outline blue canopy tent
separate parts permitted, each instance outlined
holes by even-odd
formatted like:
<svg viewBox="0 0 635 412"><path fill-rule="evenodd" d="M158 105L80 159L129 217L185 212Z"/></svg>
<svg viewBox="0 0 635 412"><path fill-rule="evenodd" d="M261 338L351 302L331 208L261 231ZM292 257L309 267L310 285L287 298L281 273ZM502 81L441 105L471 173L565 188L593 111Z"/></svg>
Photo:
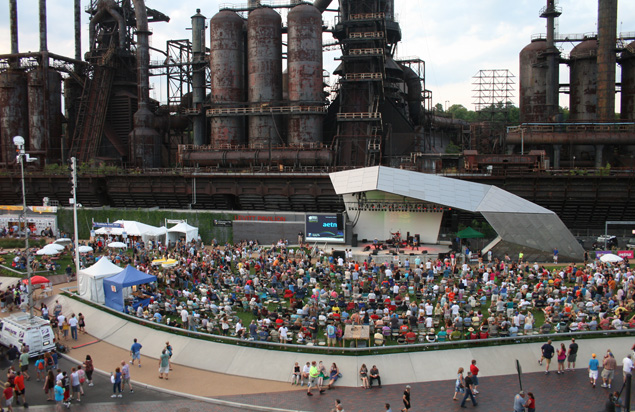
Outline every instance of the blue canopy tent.
<svg viewBox="0 0 635 412"><path fill-rule="evenodd" d="M155 276L147 274L136 269L129 265L120 273L103 281L105 300L105 305L113 309L124 312L124 292L126 288L147 283L154 282L157 280Z"/></svg>

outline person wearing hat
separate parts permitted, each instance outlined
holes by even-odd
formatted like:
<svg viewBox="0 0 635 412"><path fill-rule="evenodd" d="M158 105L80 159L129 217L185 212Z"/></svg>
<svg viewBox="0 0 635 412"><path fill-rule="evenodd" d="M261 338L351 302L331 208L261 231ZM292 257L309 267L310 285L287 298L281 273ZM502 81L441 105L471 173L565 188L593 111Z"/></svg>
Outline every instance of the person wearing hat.
<svg viewBox="0 0 635 412"><path fill-rule="evenodd" d="M405 391L404 391L402 399L403 400L404 408L401 409L402 412L408 412L411 407L410 396L411 385L406 385Z"/></svg>
<svg viewBox="0 0 635 412"><path fill-rule="evenodd" d="M596 357L596 353L593 353L591 359L590 359L588 368L589 374L590 383L592 384L593 388L595 388L598 376L599 362Z"/></svg>

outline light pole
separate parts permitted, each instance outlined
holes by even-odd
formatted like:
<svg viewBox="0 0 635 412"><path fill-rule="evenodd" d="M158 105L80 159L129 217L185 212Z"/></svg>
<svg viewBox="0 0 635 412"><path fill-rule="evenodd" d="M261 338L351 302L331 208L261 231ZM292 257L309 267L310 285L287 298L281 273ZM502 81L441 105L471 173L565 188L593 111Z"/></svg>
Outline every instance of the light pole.
<svg viewBox="0 0 635 412"><path fill-rule="evenodd" d="M443 103L445 103L445 112L447 112L449 100L447 100Z"/></svg>
<svg viewBox="0 0 635 412"><path fill-rule="evenodd" d="M77 162L75 157L71 157L72 191L73 199L72 197L73 209L74 231L75 264L76 270L77 291L79 294L79 278L80 262L78 248L79 248L78 239L77 200Z"/></svg>
<svg viewBox="0 0 635 412"><path fill-rule="evenodd" d="M32 284L31 279L31 267L29 253L29 229L27 220L26 205L25 179L24 174L24 159L26 158L27 162L36 161L37 159L28 157L30 156L25 153L25 139L21 136L14 136L13 142L17 150L16 160L20 163L21 171L21 180L23 203L23 218L25 230L25 244L26 266L28 283L27 286L29 313L30 318L33 318Z"/></svg>

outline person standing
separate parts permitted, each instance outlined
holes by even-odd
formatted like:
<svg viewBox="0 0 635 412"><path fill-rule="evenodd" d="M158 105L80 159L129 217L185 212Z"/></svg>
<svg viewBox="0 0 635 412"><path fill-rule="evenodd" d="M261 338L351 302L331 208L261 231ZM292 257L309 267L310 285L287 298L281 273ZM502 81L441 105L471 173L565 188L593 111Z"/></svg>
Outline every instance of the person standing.
<svg viewBox="0 0 635 412"><path fill-rule="evenodd" d="M578 349L578 345L575 341L575 338L572 338L568 349L567 370L572 371L575 369L575 364L577 356Z"/></svg>
<svg viewBox="0 0 635 412"><path fill-rule="evenodd" d="M473 382L472 373L473 372L469 371L467 372L467 376L465 379L465 394L460 406L464 408L466 407L465 404L468 397L470 398L473 404L473 406L477 406L478 405L474 397L473 390Z"/></svg>
<svg viewBox="0 0 635 412"><path fill-rule="evenodd" d="M321 395L324 391L318 384L319 371L318 370L316 361L312 361L311 364L309 375L309 382L307 390L307 396L314 396L311 392L311 388L315 386L318 390Z"/></svg>
<svg viewBox="0 0 635 412"><path fill-rule="evenodd" d="M61 380L57 380L54 389L54 399L56 403L56 412L62 412L62 407L64 400L64 389Z"/></svg>
<svg viewBox="0 0 635 412"><path fill-rule="evenodd" d="M78 318L78 330L83 333L81 334L86 334L85 327L85 319L82 313L79 313Z"/></svg>
<svg viewBox="0 0 635 412"><path fill-rule="evenodd" d="M171 360L173 353L173 348L169 342L170 341L166 341L166 346L165 348L168 354L170 363L169 368L171 372L173 370Z"/></svg>
<svg viewBox="0 0 635 412"><path fill-rule="evenodd" d="M71 336L73 340L77 340L78 338L77 328L78 326L78 321L74 313L73 313L68 321L69 327L70 325Z"/></svg>
<svg viewBox="0 0 635 412"><path fill-rule="evenodd" d="M47 396L47 401L54 401L54 395L55 381L55 377L52 370L49 370L46 375L43 388L44 392Z"/></svg>
<svg viewBox="0 0 635 412"><path fill-rule="evenodd" d="M122 391L124 391L127 383L130 393L134 393L133 389L130 382L130 370L128 364L124 361L122 359L121 363L122 381Z"/></svg>
<svg viewBox="0 0 635 412"><path fill-rule="evenodd" d="M137 338L134 338L134 341L131 347L130 351L132 358L130 362L134 367L134 361L138 359L138 364L140 368L141 366L140 351L142 348L142 344L138 343Z"/></svg>
<svg viewBox="0 0 635 412"><path fill-rule="evenodd" d="M595 388L598 376L599 362L596 358L596 354L594 352L591 359L590 359L588 368L589 374L590 383L592 384L593 388Z"/></svg>
<svg viewBox="0 0 635 412"><path fill-rule="evenodd" d="M407 412L409 411L411 407L410 394L411 387L410 385L406 385L406 387L402 397L403 405L404 403L404 408L401 408L402 412Z"/></svg>
<svg viewBox="0 0 635 412"><path fill-rule="evenodd" d="M112 372L111 375L111 382L113 385L113 394L110 396L113 398L118 397L122 397L122 391L121 386L122 376L121 371L119 367L118 366L115 370L114 375Z"/></svg>
<svg viewBox="0 0 635 412"><path fill-rule="evenodd" d="M545 344L541 347L542 357L538 362L541 366L543 360L546 360L546 366L545 375L549 374L549 370L551 358L553 357L555 350L553 346L551 345L552 341L549 339L546 344Z"/></svg>
<svg viewBox="0 0 635 412"><path fill-rule="evenodd" d="M627 354L625 358L622 360L623 366L623 382L627 382L626 381L627 376L632 374L633 364L630 354Z"/></svg>
<svg viewBox="0 0 635 412"><path fill-rule="evenodd" d="M515 395L514 400L514 412L524 412L526 403L525 402L525 395L524 391L521 390L518 394Z"/></svg>
<svg viewBox="0 0 635 412"><path fill-rule="evenodd" d="M79 372L77 371L75 367L74 366L71 370L70 381L72 392L76 396L77 402L81 402L81 388Z"/></svg>
<svg viewBox="0 0 635 412"><path fill-rule="evenodd" d="M601 386L603 388L611 388L611 384L614 377L614 371L617 365L616 361L613 355L609 349L603 360L603 370L601 375L603 382Z"/></svg>
<svg viewBox="0 0 635 412"><path fill-rule="evenodd" d="M535 407L536 409L535 402L535 398L533 393L532 392L528 392L527 395L527 401L525 404L525 408L527 408L527 412L535 412Z"/></svg>
<svg viewBox="0 0 635 412"><path fill-rule="evenodd" d="M170 364L169 360L169 356L166 349L163 349L159 359L159 379L163 379L168 380L169 370L170 370L169 366Z"/></svg>
<svg viewBox="0 0 635 412"><path fill-rule="evenodd" d="M479 383L478 378L479 369L476 365L476 360L474 359L471 361L470 370L472 374L473 390L474 395L480 393L477 389L478 383Z"/></svg>
<svg viewBox="0 0 635 412"><path fill-rule="evenodd" d="M565 372L564 367L564 363L566 359L567 350L566 349L564 343L561 343L561 347L558 349L557 354L557 374L562 374Z"/></svg>

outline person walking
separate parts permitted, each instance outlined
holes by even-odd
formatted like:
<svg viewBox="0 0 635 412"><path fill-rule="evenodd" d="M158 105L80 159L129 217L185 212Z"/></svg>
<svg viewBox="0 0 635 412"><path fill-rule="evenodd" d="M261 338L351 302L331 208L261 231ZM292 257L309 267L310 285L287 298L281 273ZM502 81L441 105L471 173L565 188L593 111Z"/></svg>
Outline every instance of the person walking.
<svg viewBox="0 0 635 412"><path fill-rule="evenodd" d="M6 382L4 385L3 396L3 403L5 407L6 405L8 412L13 412L13 410L12 406L14 393L10 383Z"/></svg>
<svg viewBox="0 0 635 412"><path fill-rule="evenodd" d="M14 395L16 399L16 405L20 405L20 397L22 397L22 403L25 409L29 407L28 403L26 402L25 391L25 387L24 376L18 370L14 379L13 385L14 391Z"/></svg>
<svg viewBox="0 0 635 412"><path fill-rule="evenodd" d="M169 362L169 356L166 349L163 349L159 359L159 379L163 379L168 380L169 372L170 368L169 367L170 363Z"/></svg>
<svg viewBox="0 0 635 412"><path fill-rule="evenodd" d="M479 369L476 365L477 361L473 359L470 366L470 370L472 374L473 389L473 393L476 395L480 392L477 390L478 384L478 377Z"/></svg>
<svg viewBox="0 0 635 412"><path fill-rule="evenodd" d="M465 394L460 406L465 409L465 404L468 397L470 398L473 404L473 406L477 406L478 404L475 399L474 397L473 390L473 386L472 373L473 372L469 371L467 372L467 376L465 379Z"/></svg>
<svg viewBox="0 0 635 412"><path fill-rule="evenodd" d="M603 388L611 388L612 381L614 378L614 372L617 365L616 361L612 353L609 348L603 360L603 370L601 375L603 382L601 386Z"/></svg>
<svg viewBox="0 0 635 412"><path fill-rule="evenodd" d="M86 374L86 378L88 382L88 386L90 387L94 386L92 378L94 367L92 359L90 355L86 355L86 358L84 364L84 369Z"/></svg>
<svg viewBox="0 0 635 412"><path fill-rule="evenodd" d="M130 392L130 393L134 393L130 380L130 370L128 364L123 360L121 361L122 383L122 391L125 390L126 385L128 385Z"/></svg>
<svg viewBox="0 0 635 412"><path fill-rule="evenodd" d="M409 411L411 407L411 403L410 396L411 386L407 384L403 394L402 399L404 406L405 407L400 410L403 412L407 412Z"/></svg>
<svg viewBox="0 0 635 412"><path fill-rule="evenodd" d="M27 381L31 379L28 373L29 363L29 355L28 350L23 350L22 353L19 358L19 364L21 372L22 372L27 380Z"/></svg>
<svg viewBox="0 0 635 412"><path fill-rule="evenodd" d="M75 367L71 368L70 382L73 395L77 395L76 396L77 403L81 401L81 389L80 378L79 373Z"/></svg>
<svg viewBox="0 0 635 412"><path fill-rule="evenodd" d="M49 370L46 375L43 388L44 392L47 396L47 401L54 401L55 376L54 375L52 370Z"/></svg>
<svg viewBox="0 0 635 412"><path fill-rule="evenodd" d="M549 339L546 344L545 344L541 347L541 351L542 355L540 360L538 362L541 366L543 360L546 360L546 364L545 375L549 374L549 370L551 358L553 357L555 350L553 346L550 344L552 343L551 339Z"/></svg>
<svg viewBox="0 0 635 412"><path fill-rule="evenodd" d="M457 378L455 384L455 390L453 398L454 401L458 400L457 396L460 392L462 395L465 391L465 379L463 373L465 368L461 367L460 367L457 372Z"/></svg>
<svg viewBox="0 0 635 412"><path fill-rule="evenodd" d="M130 350L131 355L132 359L131 358L130 365L131 363L134 367L134 361L138 359L138 364L140 368L141 366L140 351L142 348L142 344L138 343L137 338L134 338L134 340Z"/></svg>
<svg viewBox="0 0 635 412"><path fill-rule="evenodd" d="M316 361L312 361L309 374L309 382L307 390L307 396L313 396L312 391L311 393L311 388L315 386L318 390L321 395L324 391L318 384L319 371L318 370Z"/></svg>
<svg viewBox="0 0 635 412"><path fill-rule="evenodd" d="M596 383L598 376L599 362L596 357L596 356L595 352L594 354L593 352L591 360L590 358L588 369L590 382L594 388L596 387Z"/></svg>
<svg viewBox="0 0 635 412"><path fill-rule="evenodd" d="M525 412L525 403L526 405L525 399L525 395L524 391L521 390L518 394L515 395L514 400L514 404L513 408L514 412Z"/></svg>

